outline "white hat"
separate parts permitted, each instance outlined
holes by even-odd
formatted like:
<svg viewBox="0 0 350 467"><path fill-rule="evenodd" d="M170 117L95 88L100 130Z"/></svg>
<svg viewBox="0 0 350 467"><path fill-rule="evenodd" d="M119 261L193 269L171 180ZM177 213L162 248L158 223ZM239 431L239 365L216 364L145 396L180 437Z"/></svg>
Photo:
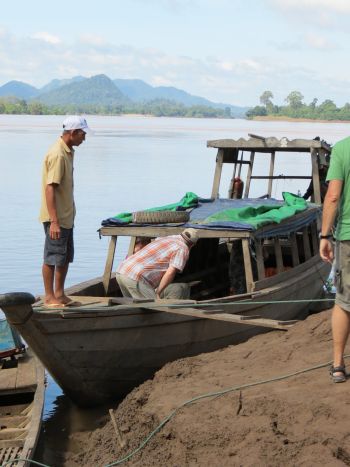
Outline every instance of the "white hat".
<svg viewBox="0 0 350 467"><path fill-rule="evenodd" d="M91 131L87 124L86 120L84 117L78 116L68 116L63 122L63 129L66 131L81 129L85 132Z"/></svg>
<svg viewBox="0 0 350 467"><path fill-rule="evenodd" d="M193 245L197 243L198 239L198 235L197 230L192 228L187 228L189 229L185 229L181 234L181 235L185 240L187 242L193 244Z"/></svg>

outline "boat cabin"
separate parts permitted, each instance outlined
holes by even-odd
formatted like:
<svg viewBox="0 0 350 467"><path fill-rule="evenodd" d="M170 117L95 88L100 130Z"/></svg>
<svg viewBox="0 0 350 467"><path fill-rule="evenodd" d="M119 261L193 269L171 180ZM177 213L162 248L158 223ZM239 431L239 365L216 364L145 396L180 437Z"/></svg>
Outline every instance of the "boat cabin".
<svg viewBox="0 0 350 467"><path fill-rule="evenodd" d="M319 246L318 235L326 170L328 166L331 149L329 145L318 138L289 140L285 138L265 137L250 134L248 139L241 138L237 140L227 139L208 141L206 147L217 149L215 171L210 200L199 201L199 206L190 211L190 219L185 223L141 224L133 222L114 226L105 226L100 229L100 235L110 237L109 249L102 280L87 286L84 290L85 294L98 296L105 295L114 297L121 295L112 273L114 257L118 236L131 236L128 255L134 252L136 239L180 234L185 227L197 227L200 239L191 252L189 261L183 273L177 277L177 281L191 283L191 297L195 300L213 300L245 294L249 294L272 286L285 278L289 271L293 269L297 275L309 266L309 261L319 262L318 251ZM251 226L243 222L220 221L208 222L204 219L207 214L229 209L257 208L270 205L276 209L283 207L285 203L272 197L274 184L280 180L289 181L299 180L310 183L307 193L311 200L304 209L273 223L265 223ZM300 166L311 167L309 174L277 174L275 167L276 156L281 155L287 159L293 153L300 154ZM227 190L227 198L221 199L220 194L223 168L228 166L232 175ZM256 170L259 158L263 156L269 158L269 164L264 166L265 174L259 174ZM253 184L258 184L264 190L258 197L250 198Z"/></svg>

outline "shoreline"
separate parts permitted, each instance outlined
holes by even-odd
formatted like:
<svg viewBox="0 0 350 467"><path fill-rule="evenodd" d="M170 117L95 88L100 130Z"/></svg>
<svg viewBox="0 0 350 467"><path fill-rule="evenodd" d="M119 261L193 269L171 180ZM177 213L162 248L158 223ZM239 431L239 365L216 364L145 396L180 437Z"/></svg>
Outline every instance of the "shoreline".
<svg viewBox="0 0 350 467"><path fill-rule="evenodd" d="M275 121L303 123L303 122L314 123L345 123L343 124L350 123L350 121L348 120L324 120L320 119L298 118L292 117L278 116L257 116L255 117L250 120L257 121Z"/></svg>

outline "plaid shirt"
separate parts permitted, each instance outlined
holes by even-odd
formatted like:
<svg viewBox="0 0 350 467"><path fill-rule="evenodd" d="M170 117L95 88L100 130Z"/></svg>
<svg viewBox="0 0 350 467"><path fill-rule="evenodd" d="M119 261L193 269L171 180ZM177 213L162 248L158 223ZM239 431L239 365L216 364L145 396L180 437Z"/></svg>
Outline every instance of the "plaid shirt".
<svg viewBox="0 0 350 467"><path fill-rule="evenodd" d="M175 267L179 272L183 271L189 256L189 248L185 241L180 234L175 236L159 237L134 254L124 260L118 267L117 272L137 281L143 280L155 289L159 284L162 278L169 266Z"/></svg>

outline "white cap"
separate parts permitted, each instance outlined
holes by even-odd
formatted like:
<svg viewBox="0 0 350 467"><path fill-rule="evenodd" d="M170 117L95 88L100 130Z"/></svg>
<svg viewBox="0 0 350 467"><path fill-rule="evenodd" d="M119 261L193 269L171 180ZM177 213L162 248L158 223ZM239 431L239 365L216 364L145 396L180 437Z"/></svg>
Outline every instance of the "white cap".
<svg viewBox="0 0 350 467"><path fill-rule="evenodd" d="M86 120L84 117L78 116L68 116L63 122L63 129L66 131L81 129L85 132L89 132L91 131L87 124Z"/></svg>
<svg viewBox="0 0 350 467"><path fill-rule="evenodd" d="M193 245L198 241L198 234L196 230L197 229L189 228L187 229L186 229L180 234L185 240L187 242Z"/></svg>

